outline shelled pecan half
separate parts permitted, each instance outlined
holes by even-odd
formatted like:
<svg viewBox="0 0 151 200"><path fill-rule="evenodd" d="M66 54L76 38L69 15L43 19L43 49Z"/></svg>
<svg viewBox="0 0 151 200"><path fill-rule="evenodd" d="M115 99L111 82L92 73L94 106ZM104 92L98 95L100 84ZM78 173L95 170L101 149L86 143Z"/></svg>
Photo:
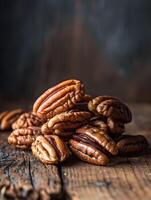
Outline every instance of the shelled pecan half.
<svg viewBox="0 0 151 200"><path fill-rule="evenodd" d="M148 143L147 139L142 135L124 135L118 140L117 145L117 146L119 153L119 155L123 156L127 156L132 155L130 156L134 155L133 156L139 155L138 154L143 152L147 149L149 144Z"/></svg>
<svg viewBox="0 0 151 200"><path fill-rule="evenodd" d="M9 130L14 122L16 121L23 112L23 110L21 109L18 109L14 110L3 112L0 114L0 129L3 130Z"/></svg>
<svg viewBox="0 0 151 200"><path fill-rule="evenodd" d="M88 106L89 110L97 115L108 117L112 117L110 118L114 119L124 122L122 123L127 123L131 121L132 119L132 115L130 109L123 103L118 99L114 97L106 96L99 96L89 101Z"/></svg>
<svg viewBox="0 0 151 200"><path fill-rule="evenodd" d="M42 119L30 112L28 113L24 113L21 115L20 116L12 125L12 129L26 128L29 127L33 126L37 126L37 127L42 125L43 121Z"/></svg>
<svg viewBox="0 0 151 200"><path fill-rule="evenodd" d="M90 125L86 125L76 130L76 134L74 136L73 134L73 139L70 140L69 143L71 149L76 156L82 160L92 164L100 165L104 165L108 164L110 155L116 155L118 152L116 145L116 144L105 132L98 128Z"/></svg>
<svg viewBox="0 0 151 200"><path fill-rule="evenodd" d="M63 137L63 133L69 133L68 136L71 132L72 135L74 133L74 129L79 127L84 124L85 124L89 121L91 117L91 113L90 112L82 111L76 111L70 110L72 111L65 112L57 115L52 118L47 122L43 125L42 125L41 129L43 134L47 134L51 133L53 134L62 135Z"/></svg>
<svg viewBox="0 0 151 200"><path fill-rule="evenodd" d="M36 157L41 161L46 164L56 164L65 160L69 157L69 151L65 143L56 135L46 135L44 136L38 136L35 141L32 145L32 152L35 157Z"/></svg>
<svg viewBox="0 0 151 200"><path fill-rule="evenodd" d="M13 131L12 132L8 138L8 143L18 148L27 149L28 149L32 146L31 145L35 140L38 135L41 135L41 129L38 127L36 127L32 126L32 127L17 129L16 129Z"/></svg>
<svg viewBox="0 0 151 200"><path fill-rule="evenodd" d="M40 96L36 101L33 106L33 113L37 115L42 118L46 118L49 119L56 115L57 114L64 112L71 109L73 107L74 107L77 102L81 101L84 95L84 85L78 80L68 80L63 82L62 82L55 86L49 89Z"/></svg>

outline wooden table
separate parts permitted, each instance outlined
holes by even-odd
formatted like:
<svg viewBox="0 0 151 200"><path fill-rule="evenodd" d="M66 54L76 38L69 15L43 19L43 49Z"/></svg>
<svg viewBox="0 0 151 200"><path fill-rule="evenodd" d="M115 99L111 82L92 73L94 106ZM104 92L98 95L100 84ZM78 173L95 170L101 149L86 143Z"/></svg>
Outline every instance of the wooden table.
<svg viewBox="0 0 151 200"><path fill-rule="evenodd" d="M17 200L16 193L19 199L52 199L95 200L105 199L110 200L125 200L129 199L136 200L151 200L151 150L149 149L145 154L138 157L122 158L117 157L106 167L91 165L80 161L75 158L70 159L64 163L58 166L52 165L45 165L34 158L30 152L15 149L7 144L7 137L9 133L1 132L0 135L0 195L1 193L0 199L5 199L4 196L13 196ZM142 134L146 136L151 143L151 106L146 104L131 104L130 106L133 111L133 122L127 126L127 133L138 134Z"/></svg>

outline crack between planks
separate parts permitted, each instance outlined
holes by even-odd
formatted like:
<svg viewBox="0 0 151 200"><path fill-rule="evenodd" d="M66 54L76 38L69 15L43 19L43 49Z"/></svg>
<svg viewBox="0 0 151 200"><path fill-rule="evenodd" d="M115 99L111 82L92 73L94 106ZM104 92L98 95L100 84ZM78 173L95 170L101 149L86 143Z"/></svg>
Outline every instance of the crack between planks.
<svg viewBox="0 0 151 200"><path fill-rule="evenodd" d="M58 164L57 166L58 172L61 182L61 189L60 193L59 198L54 198L54 200L71 200L71 198L69 194L67 192L66 187L64 182L64 178L63 169L61 164Z"/></svg>
<svg viewBox="0 0 151 200"><path fill-rule="evenodd" d="M28 166L29 176L31 184L33 188L34 190L35 188L32 177L31 168L31 164L30 159L29 157Z"/></svg>

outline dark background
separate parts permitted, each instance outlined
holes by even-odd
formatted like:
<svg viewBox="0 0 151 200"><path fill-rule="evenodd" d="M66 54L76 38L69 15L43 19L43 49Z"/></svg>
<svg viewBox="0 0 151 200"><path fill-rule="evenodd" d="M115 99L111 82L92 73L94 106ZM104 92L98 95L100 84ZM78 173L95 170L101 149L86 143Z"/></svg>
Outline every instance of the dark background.
<svg viewBox="0 0 151 200"><path fill-rule="evenodd" d="M0 10L0 25L1 29L0 38L0 46L1 50L0 61L0 96L1 100L33 100L46 89L63 80L71 78L81 79L86 84L87 93L98 95L108 94L117 96L127 101L132 101L151 102L151 5L151 0L95 0L91 1L87 0L10 0L2 0Z"/></svg>

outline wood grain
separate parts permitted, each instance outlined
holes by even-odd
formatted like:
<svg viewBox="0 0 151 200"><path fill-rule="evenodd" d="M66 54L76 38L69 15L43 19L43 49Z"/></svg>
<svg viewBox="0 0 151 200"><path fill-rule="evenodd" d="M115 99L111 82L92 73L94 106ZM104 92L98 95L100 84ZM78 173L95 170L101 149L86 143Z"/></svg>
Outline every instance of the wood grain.
<svg viewBox="0 0 151 200"><path fill-rule="evenodd" d="M55 196L60 195L61 187L61 180L58 173L58 169L57 166L52 165L46 166L44 165L35 158L32 155L30 151L26 151L14 149L13 147L7 144L7 141L8 133L0 133L0 185L4 186L9 184L13 185L13 186L17 191L21 189L23 190L22 194L24 194L26 190L35 190L39 192L45 193L44 196ZM28 197L28 192L26 197L27 199ZM42 194L38 194L38 196L40 195Z"/></svg>
<svg viewBox="0 0 151 200"><path fill-rule="evenodd" d="M32 155L30 151L17 150L7 144L7 138L9 133L1 132L0 133L0 199L3 199L6 190L9 185L13 186L19 194L16 199L60 199L67 200L65 199L78 200L98 200L102 199L113 200L125 200L129 199L136 200L151 200L151 149L150 149L142 155L138 157L133 157L125 158L115 157L107 167L91 165L78 160L74 156L61 165L57 166L53 165L44 165L35 158ZM131 134L142 134L146 136L151 145L151 105L143 104L131 104L130 106L133 112L133 122L126 126L126 133ZM14 195L11 189L8 195Z"/></svg>

